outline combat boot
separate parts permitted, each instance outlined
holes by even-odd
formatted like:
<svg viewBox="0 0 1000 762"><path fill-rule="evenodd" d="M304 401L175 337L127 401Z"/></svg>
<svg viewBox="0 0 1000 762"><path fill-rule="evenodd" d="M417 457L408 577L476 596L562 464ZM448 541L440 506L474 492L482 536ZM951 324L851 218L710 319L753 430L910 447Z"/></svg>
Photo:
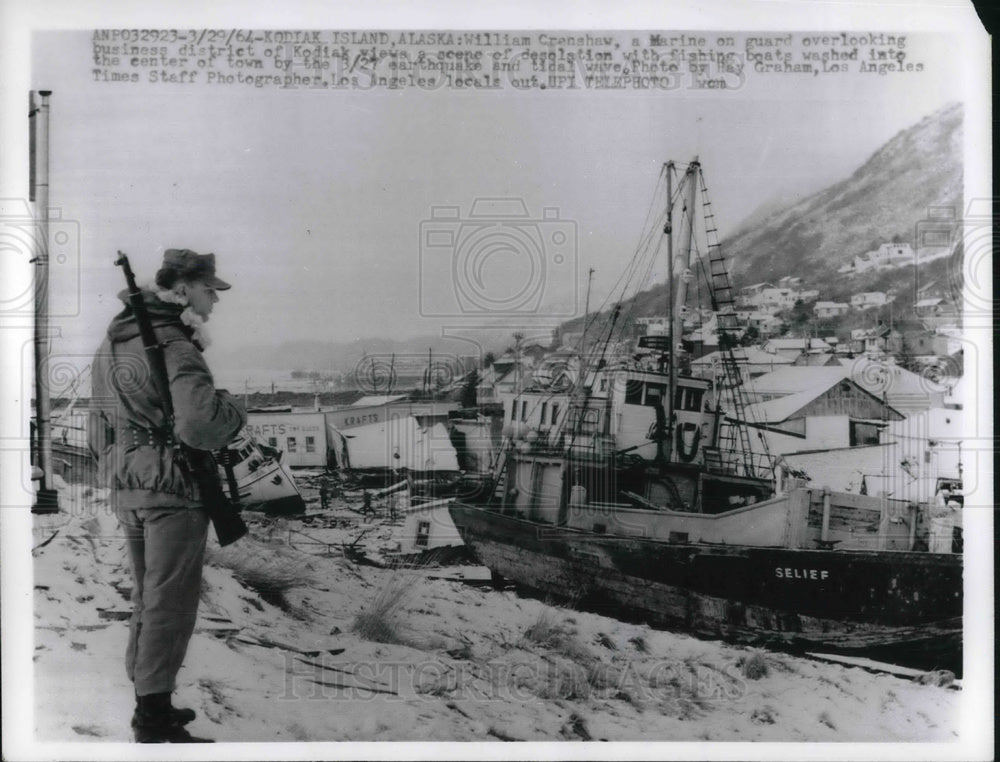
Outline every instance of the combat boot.
<svg viewBox="0 0 1000 762"><path fill-rule="evenodd" d="M173 723L179 725L185 725L193 721L196 717L195 711L191 709L172 706L169 692L161 694L151 694L142 697L136 696L137 711L144 704L150 711L168 716Z"/></svg>
<svg viewBox="0 0 1000 762"><path fill-rule="evenodd" d="M206 743L214 742L210 739L193 736L183 727L184 722L188 722L194 718L194 712L189 709L177 709L171 706L169 692L137 697L137 705L131 721L135 741L139 743Z"/></svg>

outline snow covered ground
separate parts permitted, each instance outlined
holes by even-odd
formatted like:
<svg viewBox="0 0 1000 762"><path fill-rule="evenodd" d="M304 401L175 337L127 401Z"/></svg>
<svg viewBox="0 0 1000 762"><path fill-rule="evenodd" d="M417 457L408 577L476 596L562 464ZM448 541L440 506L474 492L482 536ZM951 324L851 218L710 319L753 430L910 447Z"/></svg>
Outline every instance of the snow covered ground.
<svg viewBox="0 0 1000 762"><path fill-rule="evenodd" d="M360 542L374 555L392 546L393 526L384 517L368 523L341 497L309 527L297 520L253 521L251 536L224 550L211 539L198 626L181 673L175 703L198 711L190 732L224 742L477 742L461 756L486 754L485 741L641 741L634 753L648 754L650 741L954 742L960 735L963 690L819 661L725 645L564 608L478 583L485 569L469 566L410 570L377 568L348 559L342 549L364 533ZM132 579L124 546L102 492L74 486L61 489L62 514L34 517L34 733L36 742L129 742L133 695L123 667ZM314 495L305 489L310 512L320 512Z"/></svg>

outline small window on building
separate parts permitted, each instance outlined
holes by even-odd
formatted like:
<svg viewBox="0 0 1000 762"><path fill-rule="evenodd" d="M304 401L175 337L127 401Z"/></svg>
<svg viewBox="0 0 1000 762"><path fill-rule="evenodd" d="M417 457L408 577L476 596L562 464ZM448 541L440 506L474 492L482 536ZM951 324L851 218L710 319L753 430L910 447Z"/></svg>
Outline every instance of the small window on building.
<svg viewBox="0 0 1000 762"><path fill-rule="evenodd" d="M277 438L275 437L268 437L268 445L276 450L278 446Z"/></svg>
<svg viewBox="0 0 1000 762"><path fill-rule="evenodd" d="M544 426L546 422L546 418L547 408L548 403L544 401L541 403L540 418L540 424Z"/></svg>
<svg viewBox="0 0 1000 762"><path fill-rule="evenodd" d="M522 400L521 407L521 421L526 423L527 417L527 400Z"/></svg>
<svg viewBox="0 0 1000 762"><path fill-rule="evenodd" d="M517 400L513 400L511 407L511 414L510 419L513 423L517 418Z"/></svg>
<svg viewBox="0 0 1000 762"><path fill-rule="evenodd" d="M421 547L427 547L429 543L430 522L426 521L420 521L418 524L417 534L415 542L416 546Z"/></svg>
<svg viewBox="0 0 1000 762"><path fill-rule="evenodd" d="M307 453L311 453L315 452L315 436L305 436L305 447Z"/></svg>
<svg viewBox="0 0 1000 762"><path fill-rule="evenodd" d="M558 416L559 406L557 403L553 403L551 409L551 425L556 425Z"/></svg>
<svg viewBox="0 0 1000 762"><path fill-rule="evenodd" d="M287 437L287 453L295 453L297 450L297 442L295 437Z"/></svg>
<svg viewBox="0 0 1000 762"><path fill-rule="evenodd" d="M875 424L858 421L851 421L849 429L849 446L875 445L879 444L879 427Z"/></svg>

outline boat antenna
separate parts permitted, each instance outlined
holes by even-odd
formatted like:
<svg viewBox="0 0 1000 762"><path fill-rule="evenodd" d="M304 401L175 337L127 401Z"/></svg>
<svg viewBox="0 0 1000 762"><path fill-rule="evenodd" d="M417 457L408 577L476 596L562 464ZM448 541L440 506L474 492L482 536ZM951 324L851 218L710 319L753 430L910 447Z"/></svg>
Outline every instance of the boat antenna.
<svg viewBox="0 0 1000 762"><path fill-rule="evenodd" d="M583 329L580 342L580 356L582 357L586 347L586 337L589 319L589 305L591 293L592 279L595 269L591 267L588 272L588 280L585 304L585 310L583 320Z"/></svg>

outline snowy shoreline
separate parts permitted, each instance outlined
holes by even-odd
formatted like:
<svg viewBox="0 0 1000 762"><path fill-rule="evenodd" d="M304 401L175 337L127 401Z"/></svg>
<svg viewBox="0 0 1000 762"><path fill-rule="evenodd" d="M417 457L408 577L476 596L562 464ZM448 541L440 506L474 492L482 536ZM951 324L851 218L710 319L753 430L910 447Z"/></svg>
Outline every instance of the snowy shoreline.
<svg viewBox="0 0 1000 762"><path fill-rule="evenodd" d="M961 691L846 666L734 646L653 629L457 581L463 571L475 579L480 569L391 570L356 564L334 549L366 528L360 516L341 500L327 531L309 530L323 540L311 553L287 545L289 522L255 522L245 548L219 550L211 539L198 625L179 679L176 701L199 712L190 730L221 742L416 741L952 741L958 738ZM72 486L60 490L65 513L34 519L35 623L35 736L38 741L129 742L132 692L123 668L131 576L124 547L103 492ZM356 630L359 614L374 614L389 597L393 603L381 612L390 624L378 643ZM378 544L392 526L370 525Z"/></svg>

